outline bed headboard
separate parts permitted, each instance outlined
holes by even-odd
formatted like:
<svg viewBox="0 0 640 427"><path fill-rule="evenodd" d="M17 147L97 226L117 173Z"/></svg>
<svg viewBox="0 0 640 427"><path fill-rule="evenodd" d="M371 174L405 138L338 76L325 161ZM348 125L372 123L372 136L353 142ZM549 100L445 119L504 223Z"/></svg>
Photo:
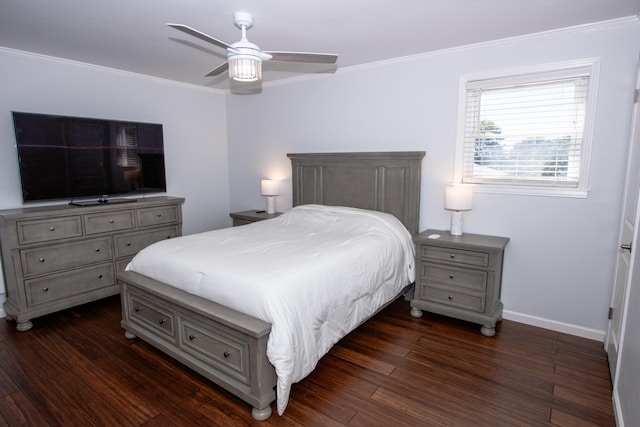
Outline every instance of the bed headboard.
<svg viewBox="0 0 640 427"><path fill-rule="evenodd" d="M293 206L305 204L319 204L335 206L345 206L387 212L397 217L412 234L417 234L419 226L420 190L421 180L421 164L424 152L356 152L352 153L293 153L287 154L292 163Z"/></svg>

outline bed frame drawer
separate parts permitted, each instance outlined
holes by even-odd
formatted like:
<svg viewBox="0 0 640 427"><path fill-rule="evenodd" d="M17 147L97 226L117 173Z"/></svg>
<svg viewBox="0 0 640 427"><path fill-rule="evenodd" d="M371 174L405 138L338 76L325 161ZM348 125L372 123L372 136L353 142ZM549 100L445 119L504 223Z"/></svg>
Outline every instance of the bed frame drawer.
<svg viewBox="0 0 640 427"><path fill-rule="evenodd" d="M128 313L126 313L127 318L132 322L138 324L143 327L159 333L174 342L176 337L176 312L172 309L154 300L151 296L134 293L128 294L129 302L127 306Z"/></svg>
<svg viewBox="0 0 640 427"><path fill-rule="evenodd" d="M250 383L249 360L249 344L246 336L220 325L216 325L203 318L189 318L180 319L181 331L181 347L190 354L222 372L247 385Z"/></svg>

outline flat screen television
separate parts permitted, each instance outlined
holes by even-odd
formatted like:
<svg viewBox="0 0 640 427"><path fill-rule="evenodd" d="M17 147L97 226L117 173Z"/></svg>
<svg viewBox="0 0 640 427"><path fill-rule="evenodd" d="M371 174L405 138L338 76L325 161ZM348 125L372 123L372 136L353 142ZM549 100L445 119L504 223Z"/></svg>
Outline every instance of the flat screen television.
<svg viewBox="0 0 640 427"><path fill-rule="evenodd" d="M19 112L12 112L15 132L23 201L28 202L51 200L68 200L74 204L105 203L109 201L133 201L136 199L108 199L113 195L128 196L162 192L166 191L163 137L162 124L156 124ZM82 199L96 198L96 201Z"/></svg>

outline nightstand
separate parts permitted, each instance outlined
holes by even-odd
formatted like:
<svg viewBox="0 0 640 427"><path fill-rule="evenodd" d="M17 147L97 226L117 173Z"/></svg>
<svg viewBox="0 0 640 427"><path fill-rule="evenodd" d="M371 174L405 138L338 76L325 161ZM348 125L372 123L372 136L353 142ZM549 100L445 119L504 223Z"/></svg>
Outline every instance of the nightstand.
<svg viewBox="0 0 640 427"><path fill-rule="evenodd" d="M471 234L464 234L460 236L452 236L448 231L438 230L427 230L414 237L416 248L416 272L415 295L410 304L412 317L422 317L423 310L475 323L482 324L481 333L486 336L495 336L495 324L502 319L503 306L500 300L504 250L510 238Z"/></svg>
<svg viewBox="0 0 640 427"><path fill-rule="evenodd" d="M268 214L264 211L258 210L249 210L245 211L229 213L233 220L233 226L238 226L268 219L276 218L283 213L277 212L273 214Z"/></svg>

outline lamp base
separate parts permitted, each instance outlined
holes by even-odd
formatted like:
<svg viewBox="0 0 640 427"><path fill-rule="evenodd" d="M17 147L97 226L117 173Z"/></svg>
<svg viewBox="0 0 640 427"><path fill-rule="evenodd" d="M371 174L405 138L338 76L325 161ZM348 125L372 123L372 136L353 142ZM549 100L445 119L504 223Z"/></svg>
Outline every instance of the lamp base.
<svg viewBox="0 0 640 427"><path fill-rule="evenodd" d="M275 212L275 198L272 196L266 196L265 195L267 204L266 211L267 214L274 214Z"/></svg>
<svg viewBox="0 0 640 427"><path fill-rule="evenodd" d="M461 211L452 211L451 216L451 227L450 234L453 236L459 236L463 234L462 231L462 215L463 215Z"/></svg>

